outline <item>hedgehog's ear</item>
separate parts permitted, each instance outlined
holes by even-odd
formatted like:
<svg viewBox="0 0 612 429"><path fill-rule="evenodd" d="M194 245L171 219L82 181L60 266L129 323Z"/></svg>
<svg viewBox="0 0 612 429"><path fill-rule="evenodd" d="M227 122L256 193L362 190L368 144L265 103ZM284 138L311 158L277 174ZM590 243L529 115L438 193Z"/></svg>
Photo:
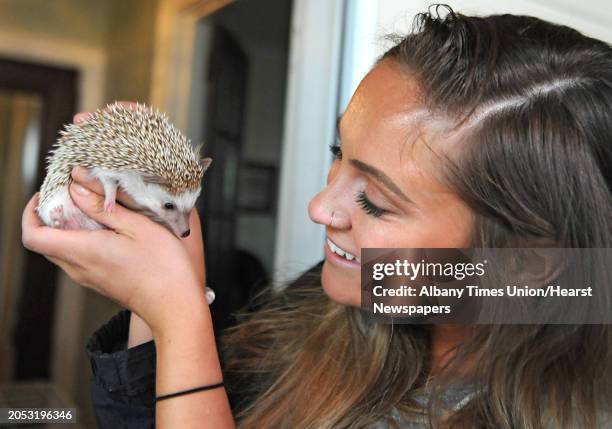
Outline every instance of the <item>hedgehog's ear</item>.
<svg viewBox="0 0 612 429"><path fill-rule="evenodd" d="M162 186L168 186L168 184L167 180L160 176L155 174L145 173L142 176L144 182L150 184L154 184Z"/></svg>
<svg viewBox="0 0 612 429"><path fill-rule="evenodd" d="M212 162L212 158L203 158L200 160L200 164L203 169L203 171L206 171L208 169Z"/></svg>

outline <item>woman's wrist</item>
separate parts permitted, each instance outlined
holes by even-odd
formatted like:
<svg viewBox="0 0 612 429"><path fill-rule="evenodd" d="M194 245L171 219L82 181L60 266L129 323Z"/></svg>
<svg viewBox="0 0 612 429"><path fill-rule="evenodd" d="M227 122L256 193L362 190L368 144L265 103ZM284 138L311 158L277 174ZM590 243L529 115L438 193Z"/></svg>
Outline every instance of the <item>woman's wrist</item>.
<svg viewBox="0 0 612 429"><path fill-rule="evenodd" d="M207 300L204 286L194 281L187 286L183 287L168 287L168 296L162 299L164 304L159 308L155 308L155 314L147 317L147 321L153 333L154 339L160 339L165 336L174 335L182 329L197 325L205 324L211 319L210 310Z"/></svg>
<svg viewBox="0 0 612 429"><path fill-rule="evenodd" d="M155 297L155 302L148 303L142 301L137 305L133 306L134 312L138 313L151 330L153 338L156 342L162 337L173 335L179 330L188 327L192 323L200 323L203 319L210 318L210 310L206 298L204 286L192 276L185 276L173 281L169 279L148 279L141 287L147 287L146 283L162 292ZM162 283L163 287L157 283ZM154 282L154 284L146 282Z"/></svg>
<svg viewBox="0 0 612 429"><path fill-rule="evenodd" d="M172 319L167 319L153 331L157 352L156 393L158 397L199 387L217 384L223 380L220 362L218 356L210 311L203 293L201 297L187 306ZM206 390L170 398L157 404L156 419L160 427L234 428L234 424L225 389L221 387L216 389Z"/></svg>
<svg viewBox="0 0 612 429"><path fill-rule="evenodd" d="M220 376L221 372L210 310L203 291L201 295L186 300L185 304L167 313L153 329L153 333L158 359L167 356L174 365L173 371L179 371L182 364L178 364L178 360L190 363L206 363L204 372L210 372L212 376ZM158 393L167 393L165 387L183 389L193 387L186 385L192 382L218 382L217 378L200 380L179 376L175 386L158 385Z"/></svg>

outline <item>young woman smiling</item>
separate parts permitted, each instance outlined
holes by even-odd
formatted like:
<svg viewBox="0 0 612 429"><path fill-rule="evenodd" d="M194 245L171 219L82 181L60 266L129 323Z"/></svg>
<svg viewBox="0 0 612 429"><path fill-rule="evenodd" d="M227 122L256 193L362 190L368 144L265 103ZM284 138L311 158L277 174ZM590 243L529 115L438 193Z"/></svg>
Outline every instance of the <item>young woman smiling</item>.
<svg viewBox="0 0 612 429"><path fill-rule="evenodd" d="M209 310L201 288L204 280L203 249L196 213L192 218L192 236L182 242L151 220L119 206L110 216L103 213L100 187L76 170L70 195L84 212L109 227L110 231L59 231L42 226L34 213L35 196L22 217L24 246L46 255L80 283L119 302L133 312L123 312L93 336L88 348L96 367L94 399L101 427L123 420L130 427L149 427L154 421L158 427L241 428L364 428L368 427L539 428L609 428L612 331L608 325L481 325L473 326L389 325L370 323L360 308L360 264L354 257L365 247L524 247L543 242L559 247L612 248L612 142L612 48L569 28L522 16L468 17L449 11L445 18L428 12L417 16L415 30L389 50L361 82L339 124L340 143L332 147L335 156L326 187L309 203L310 218L326 228L325 259L280 292L269 288L223 337L222 366L218 357ZM174 397L154 404L153 397L205 385L214 385L224 378L231 401L222 387ZM154 342L148 342L146 325L150 326ZM103 365L118 365L105 375Z"/></svg>

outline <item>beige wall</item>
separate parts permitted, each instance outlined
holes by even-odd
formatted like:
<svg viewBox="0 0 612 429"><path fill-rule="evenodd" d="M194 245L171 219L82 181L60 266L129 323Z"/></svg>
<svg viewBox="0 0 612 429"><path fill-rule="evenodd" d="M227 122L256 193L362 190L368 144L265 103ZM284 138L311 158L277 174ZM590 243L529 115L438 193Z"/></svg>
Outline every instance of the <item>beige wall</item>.
<svg viewBox="0 0 612 429"><path fill-rule="evenodd" d="M150 87L153 56L155 23L157 0L110 0L111 8L108 39L108 56L107 83L105 97L105 102L111 102L115 100L134 100L148 103L150 96L149 92Z"/></svg>
<svg viewBox="0 0 612 429"><path fill-rule="evenodd" d="M56 66L76 68L80 71L78 105L83 109L92 110L116 99L149 101L157 0L0 0L0 56ZM90 366L85 356L84 346L91 333L120 309L116 304L92 292L72 284L67 277L62 275L57 297L58 303L53 371L54 381L80 408L79 420L86 427L95 427L89 392Z"/></svg>
<svg viewBox="0 0 612 429"><path fill-rule="evenodd" d="M103 51L107 59L106 86L103 93L104 103L120 99L148 101L149 97L157 0L2 0L0 4L0 32L7 33L29 34L43 41L50 38Z"/></svg>
<svg viewBox="0 0 612 429"><path fill-rule="evenodd" d="M105 0L4 0L0 2L0 27L4 30L24 30L44 36L74 40L86 45L102 48L106 46L108 33L108 21L111 3Z"/></svg>

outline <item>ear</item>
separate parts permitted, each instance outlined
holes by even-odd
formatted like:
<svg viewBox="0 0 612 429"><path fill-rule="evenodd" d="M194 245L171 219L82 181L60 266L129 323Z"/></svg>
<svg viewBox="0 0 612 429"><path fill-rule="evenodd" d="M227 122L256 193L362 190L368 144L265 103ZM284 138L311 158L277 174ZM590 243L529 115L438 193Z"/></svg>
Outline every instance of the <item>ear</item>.
<svg viewBox="0 0 612 429"><path fill-rule="evenodd" d="M158 175L147 173L143 173L142 177L144 182L150 184L154 184L162 186L168 186L168 184L167 180L162 177Z"/></svg>
<svg viewBox="0 0 612 429"><path fill-rule="evenodd" d="M212 162L212 158L202 158L200 161L200 165L202 166L203 170L204 171L206 171L208 169Z"/></svg>

